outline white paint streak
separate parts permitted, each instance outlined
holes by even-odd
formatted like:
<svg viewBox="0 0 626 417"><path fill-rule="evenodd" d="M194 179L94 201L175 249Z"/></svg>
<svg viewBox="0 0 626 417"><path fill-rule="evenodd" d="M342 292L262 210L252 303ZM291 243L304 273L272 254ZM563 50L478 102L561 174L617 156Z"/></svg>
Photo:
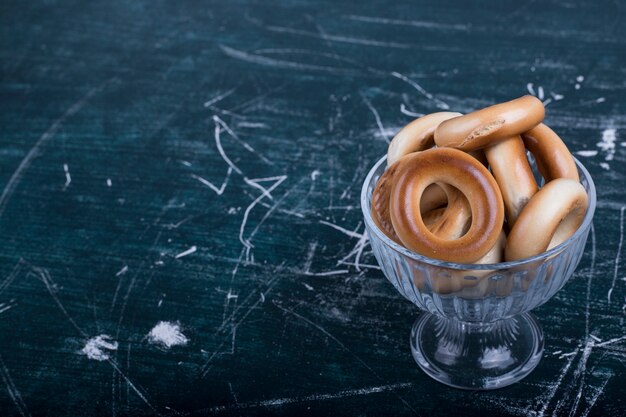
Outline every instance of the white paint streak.
<svg viewBox="0 0 626 417"><path fill-rule="evenodd" d="M310 285L306 283L303 283L303 284L307 290L312 291L314 291L314 288Z"/></svg>
<svg viewBox="0 0 626 417"><path fill-rule="evenodd" d="M118 277L124 274L128 271L128 266L126 265L118 271L115 275Z"/></svg>
<svg viewBox="0 0 626 417"><path fill-rule="evenodd" d="M348 270L343 269L341 270L337 270L322 272L307 272L309 271L304 272L304 275L311 276L329 276L345 274L349 272Z"/></svg>
<svg viewBox="0 0 626 417"><path fill-rule="evenodd" d="M106 351L114 351L118 349L118 342L113 340L110 335L103 334L94 337L88 340L85 345L81 352L85 355L90 359L98 361L104 361L110 359L109 352Z"/></svg>
<svg viewBox="0 0 626 417"><path fill-rule="evenodd" d="M224 192L228 183L230 177L232 173L233 169L231 166L229 166L224 180L220 187L215 186L214 184L207 180L195 174L191 174L191 177L197 180L201 183L207 186L215 192L220 197Z"/></svg>
<svg viewBox="0 0 626 417"><path fill-rule="evenodd" d="M187 256L196 252L197 250L197 246L193 245L195 246L192 246L188 249L182 252L175 255L175 259L178 259Z"/></svg>
<svg viewBox="0 0 626 417"><path fill-rule="evenodd" d="M544 400L542 400L542 406L538 413L537 412L537 417L543 417L552 400L555 396L557 392L569 370L574 360L575 356L572 356L565 365L562 369L560 374L555 384L550 387Z"/></svg>
<svg viewBox="0 0 626 417"><path fill-rule="evenodd" d="M592 157L597 155L599 151L595 150L582 150L580 151L579 151L574 152L578 155L585 157Z"/></svg>
<svg viewBox="0 0 626 417"><path fill-rule="evenodd" d="M536 93L533 86L535 85L532 83L527 83L526 87L528 92L535 97Z"/></svg>
<svg viewBox="0 0 626 417"><path fill-rule="evenodd" d="M420 93L430 100L434 101L437 107L445 110L450 109L449 105L443 101L437 98L432 94L425 90L423 87L413 80L412 80L404 75L397 72L392 72L391 75L402 80L406 82L412 86Z"/></svg>
<svg viewBox="0 0 626 417"><path fill-rule="evenodd" d="M598 398L602 395L607 384L613 375L612 372L599 387L597 387L595 394L587 401L588 405L586 409L581 415L580 417L587 417L587 416L595 404Z"/></svg>
<svg viewBox="0 0 626 417"><path fill-rule="evenodd" d="M363 236L363 234L348 230L342 227L332 223L326 221L320 220L319 223L329 226L345 234L350 237L355 238L361 239Z"/></svg>
<svg viewBox="0 0 626 417"><path fill-rule="evenodd" d="M425 115L423 113L419 113L413 112L409 110L408 109L404 103L401 103L400 108L401 113L402 113L408 116L415 117L421 117Z"/></svg>
<svg viewBox="0 0 626 417"><path fill-rule="evenodd" d="M368 98L363 94L361 94L361 96L364 102L369 109L371 111L375 118L377 126L383 139L389 144L390 140L386 133L379 114L375 107L372 104Z"/></svg>
<svg viewBox="0 0 626 417"><path fill-rule="evenodd" d="M410 387L414 385L408 382L379 386L340 391L335 393L321 394L316 394L300 397L293 397L277 398L268 400L264 400L255 402L241 403L228 406L218 406L205 410L210 413L220 412L238 409L245 409L261 407L266 408L282 407L286 405L304 402L320 401L331 400L349 397L359 396L363 396Z"/></svg>
<svg viewBox="0 0 626 417"><path fill-rule="evenodd" d="M175 323L163 321L159 321L146 337L151 343L160 345L168 349L174 346L183 346L187 344L189 340L181 331L179 323Z"/></svg>
<svg viewBox="0 0 626 417"><path fill-rule="evenodd" d="M621 341L626 340L626 336L623 336L615 338L596 344L595 347L603 347L607 345L613 344Z"/></svg>
<svg viewBox="0 0 626 417"><path fill-rule="evenodd" d="M206 108L211 106L211 105L215 104L220 101L234 93L237 87L231 89L224 93L220 94L209 100L204 103L204 107Z"/></svg>
<svg viewBox="0 0 626 417"><path fill-rule="evenodd" d="M544 90L542 86L539 86L537 92L537 97L541 100L545 99L544 98Z"/></svg>
<svg viewBox="0 0 626 417"><path fill-rule="evenodd" d="M467 25L457 24L445 24L437 22L393 19L374 16L352 15L347 15L345 18L356 21L371 23L406 26L434 29L442 29L466 31L469 27Z"/></svg>
<svg viewBox="0 0 626 417"><path fill-rule="evenodd" d="M271 200L273 199L270 193L286 180L288 176L279 176L270 178L253 180L247 180L246 182L250 185L254 184L260 187L262 194L257 197L246 209L240 226L239 239L246 249L248 250L254 247L250 241L251 236L247 239L244 238L244 234L249 215L252 209L265 197L269 198ZM276 181L267 189L258 185L257 183L261 181Z"/></svg>
<svg viewBox="0 0 626 417"><path fill-rule="evenodd" d="M107 178L106 183L108 187L112 187L112 180L109 178Z"/></svg>
<svg viewBox="0 0 626 417"><path fill-rule="evenodd" d="M250 53L232 48L224 45L219 45L219 48L228 56L235 59L260 65L278 68L284 68L298 70L309 70L327 72L340 75L355 75L359 73L359 71L337 67L324 66L320 65L308 64L292 61L281 60Z"/></svg>

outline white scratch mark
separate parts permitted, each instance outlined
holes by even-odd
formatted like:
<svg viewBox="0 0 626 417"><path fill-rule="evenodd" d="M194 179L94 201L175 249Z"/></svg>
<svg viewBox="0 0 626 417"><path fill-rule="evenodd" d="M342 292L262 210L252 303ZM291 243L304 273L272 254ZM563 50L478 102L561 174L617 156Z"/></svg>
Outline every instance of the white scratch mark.
<svg viewBox="0 0 626 417"><path fill-rule="evenodd" d="M234 410L256 408L260 407L265 408L281 407L286 405L305 402L321 401L338 399L342 398L358 396L363 396L410 387L414 384L408 383L401 383L379 386L348 390L340 391L335 393L321 394L316 394L300 397L292 397L278 398L253 402L241 403L223 406L217 406L201 411L206 411L209 413L213 413Z"/></svg>
<svg viewBox="0 0 626 417"><path fill-rule="evenodd" d="M31 415L19 391L15 385L10 375L9 371L4 362L0 354L0 375L8 392L11 399L17 408L19 412L22 417L27 417L31 416Z"/></svg>
<svg viewBox="0 0 626 417"><path fill-rule="evenodd" d="M596 336L592 334L588 335L596 342L602 342L602 339L601 339Z"/></svg>
<svg viewBox="0 0 626 417"><path fill-rule="evenodd" d="M541 100L545 99L544 98L544 90L542 86L539 86L537 92L537 97Z"/></svg>
<svg viewBox="0 0 626 417"><path fill-rule="evenodd" d="M592 157L597 155L599 151L595 150L582 150L580 151L579 151L574 152L578 155L585 157Z"/></svg>
<svg viewBox="0 0 626 417"><path fill-rule="evenodd" d="M580 417L587 417L587 416L595 404L598 398L602 395L607 384L613 375L612 372L599 387L597 387L595 394L588 401L588 405L586 409L581 415Z"/></svg>
<svg viewBox="0 0 626 417"><path fill-rule="evenodd" d="M579 389L575 398L575 400L570 412L570 416L574 416L581 398L582 396L582 392L585 386L585 373L587 365L588 360L592 351L595 342L591 339L589 339L586 344L577 368L573 375L574 379L578 378L580 375L580 380ZM554 409L556 413L558 407Z"/></svg>
<svg viewBox="0 0 626 417"><path fill-rule="evenodd" d="M175 255L175 259L178 259L187 256L196 252L197 250L197 246L193 245L195 246L192 246L188 249L182 252Z"/></svg>
<svg viewBox="0 0 626 417"><path fill-rule="evenodd" d="M44 132L20 163L9 179L0 196L0 218L6 207L7 202L11 197L22 178L25 172L30 166L33 160L39 155L40 149L44 145L57 133L65 122L71 117L77 113L87 104L90 99L94 96L114 79L111 79L97 87L90 90L79 100L75 103Z"/></svg>
<svg viewBox="0 0 626 417"><path fill-rule="evenodd" d="M69 171L69 167L67 163L64 163L63 166L64 171L66 180L64 185L63 190L67 189L67 188L70 184L72 179Z"/></svg>
<svg viewBox="0 0 626 417"><path fill-rule="evenodd" d="M320 171L316 169L311 174L311 180L314 181L318 178L321 173Z"/></svg>
<svg viewBox="0 0 626 417"><path fill-rule="evenodd" d="M595 347L602 347L619 342L625 340L626 340L626 336L623 336L615 338L596 344Z"/></svg>
<svg viewBox="0 0 626 417"><path fill-rule="evenodd" d="M229 159L224 150L221 143L221 136L220 138L221 130L221 120L218 116L214 115L213 119L215 123L214 137L217 149L221 156L224 161L237 173L243 175L242 171Z"/></svg>
<svg viewBox="0 0 626 417"><path fill-rule="evenodd" d="M328 276L339 275L349 273L349 271L344 269L340 270L337 270L321 272L310 272L306 271L302 274L309 276Z"/></svg>
<svg viewBox="0 0 626 417"><path fill-rule="evenodd" d="M615 259L614 264L614 274L611 286L607 294L608 304L611 305L611 295L615 286L616 281L618 273L621 253L623 243L624 233L624 213L626 209L626 206L622 206L620 210L620 236Z"/></svg>
<svg viewBox="0 0 626 417"><path fill-rule="evenodd" d="M547 99L542 102L544 106L544 107L549 105L553 100L552 98L549 98Z"/></svg>
<svg viewBox="0 0 626 417"><path fill-rule="evenodd" d="M358 71L338 67L334 67L302 63L293 61L282 60L271 58L264 56L250 53L223 45L219 45L219 47L226 55L239 60L265 66L277 68L284 68L298 70L309 70L327 72L339 75L355 75L361 73Z"/></svg>
<svg viewBox="0 0 626 417"><path fill-rule="evenodd" d="M50 275L48 270L44 268L36 267L32 266L31 269L37 276L46 287L48 292L54 300L57 305L66 317L76 330L84 336L87 337L87 334L83 331L69 314L58 297L56 293L56 285L52 279Z"/></svg>
<svg viewBox="0 0 626 417"><path fill-rule="evenodd" d="M584 81L585 77L583 75L579 75L576 77L576 81L579 83L582 83Z"/></svg>
<svg viewBox="0 0 626 417"><path fill-rule="evenodd" d="M327 34L321 35L318 33L285 27L273 26L267 26L266 29L280 33L287 33L316 38L327 41L347 43L352 44L390 48L399 48L403 49L410 48L410 44L394 42L388 42L369 39L350 37L339 35L331 35Z"/></svg>
<svg viewBox="0 0 626 417"><path fill-rule="evenodd" d="M124 274L128 271L128 266L126 265L118 271L115 275L118 277Z"/></svg>
<svg viewBox="0 0 626 417"><path fill-rule="evenodd" d="M602 162L598 165L602 168L608 171L610 170L610 166L609 164L605 162Z"/></svg>
<svg viewBox="0 0 626 417"><path fill-rule="evenodd" d="M153 410L157 415L161 415L155 407L150 403L146 397L119 368L115 362L111 359L107 359L108 362L114 369L126 382L135 393L139 396L141 400Z"/></svg>
<svg viewBox="0 0 626 417"><path fill-rule="evenodd" d="M413 112L407 109L406 105L403 103L400 104L400 112L408 116L415 117L421 117L425 115L423 113L419 113Z"/></svg>
<svg viewBox="0 0 626 417"><path fill-rule="evenodd" d="M106 183L108 187L112 187L112 180L109 178L107 178Z"/></svg>
<svg viewBox="0 0 626 417"><path fill-rule="evenodd" d="M443 101L437 98L432 94L425 90L423 87L413 80L412 80L404 75L397 72L392 72L391 75L402 80L406 82L415 88L419 92L423 95L430 100L434 101L437 107L445 110L450 109L449 105Z"/></svg>
<svg viewBox="0 0 626 417"><path fill-rule="evenodd" d="M262 190L262 194L257 197L246 209L240 226L239 239L246 249L248 250L254 247L250 241L251 237L247 239L244 238L244 234L249 215L252 209L265 197L269 198L271 200L273 199L270 193L286 180L288 176L280 176L269 178L250 180L245 181L251 185L255 185ZM276 181L267 189L266 189L258 184L260 181Z"/></svg>
<svg viewBox="0 0 626 417"><path fill-rule="evenodd" d="M307 290L312 291L314 291L314 288L310 285L306 283L303 283L303 284Z"/></svg>
<svg viewBox="0 0 626 417"><path fill-rule="evenodd" d="M226 176L223 182L219 188L217 187L209 181L195 174L191 174L191 177L197 180L210 188L219 196L223 194L225 190L233 169L230 165L227 171Z"/></svg>
<svg viewBox="0 0 626 417"><path fill-rule="evenodd" d="M535 84L531 83L527 83L526 88L530 95L536 96L536 93L533 86Z"/></svg>
<svg viewBox="0 0 626 417"><path fill-rule="evenodd" d="M329 226L345 234L350 237L359 239L363 238L363 234L348 230L342 227L332 223L326 221L320 220L319 223Z"/></svg>
<svg viewBox="0 0 626 417"><path fill-rule="evenodd" d="M380 266L371 264L367 264L359 263L358 266L360 268L372 269L381 270ZM338 265L352 266L357 267L357 264L353 262L339 261L338 260Z"/></svg>
<svg viewBox="0 0 626 417"><path fill-rule="evenodd" d="M160 345L168 349L174 346L184 346L190 341L181 331L179 322L173 323L160 320L148 334L147 337L151 343Z"/></svg>
<svg viewBox="0 0 626 417"><path fill-rule="evenodd" d="M268 129L269 127L267 124L259 122L248 122L242 121L237 124L238 127L245 128L253 128Z"/></svg>
<svg viewBox="0 0 626 417"><path fill-rule="evenodd" d="M386 24L391 25L409 26L432 29L444 29L465 31L469 28L467 25L457 24L445 24L437 22L425 21L405 20L385 18L372 16L352 15L345 16L345 18L352 20L370 23Z"/></svg>
<svg viewBox="0 0 626 417"><path fill-rule="evenodd" d="M188 161L184 160L180 160L180 163L185 166L190 167L193 165Z"/></svg>
<svg viewBox="0 0 626 417"><path fill-rule="evenodd" d="M103 334L94 337L88 340L85 345L81 351L86 356L90 359L98 361L104 361L110 358L108 351L114 351L118 349L118 342L113 340L110 335Z"/></svg>
<svg viewBox="0 0 626 417"><path fill-rule="evenodd" d="M565 365L562 369L560 374L555 384L551 386L548 392L546 393L545 400L543 400L542 406L540 410L537 414L537 417L543 417L552 400L556 394L571 366L575 357L576 356L572 356Z"/></svg>
<svg viewBox="0 0 626 417"><path fill-rule="evenodd" d="M596 103L601 103L606 101L605 97L600 97L596 99Z"/></svg>
<svg viewBox="0 0 626 417"><path fill-rule="evenodd" d="M585 336L589 336L590 308L590 301L591 293L592 281L595 275L596 253L596 241L595 228L592 222L591 227L591 237L592 249L590 271L588 276L587 285L586 297L585 318Z"/></svg>
<svg viewBox="0 0 626 417"><path fill-rule="evenodd" d="M265 297L264 293L261 292L260 295L261 302L265 303L263 302L265 302Z"/></svg>
<svg viewBox="0 0 626 417"><path fill-rule="evenodd" d="M575 349L575 350L570 352L561 354L559 357L559 359L562 359L566 357L570 357L578 354L579 353L579 349Z"/></svg>
<svg viewBox="0 0 626 417"><path fill-rule="evenodd" d="M205 108L209 107L214 104L233 94L237 88L238 87L235 87L222 94L220 94L209 100L204 103Z"/></svg>
<svg viewBox="0 0 626 417"><path fill-rule="evenodd" d="M378 112L367 97L363 94L361 94L361 96L364 102L369 109L375 117L376 123L383 139L389 144L390 140L386 133L379 114Z"/></svg>

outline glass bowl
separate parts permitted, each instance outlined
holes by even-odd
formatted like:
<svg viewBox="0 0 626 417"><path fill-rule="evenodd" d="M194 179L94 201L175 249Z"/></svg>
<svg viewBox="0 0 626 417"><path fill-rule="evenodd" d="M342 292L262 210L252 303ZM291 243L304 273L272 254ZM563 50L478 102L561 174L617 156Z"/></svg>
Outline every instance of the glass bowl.
<svg viewBox="0 0 626 417"><path fill-rule="evenodd" d="M371 200L373 189L386 167L386 157L382 157L369 172L362 187L361 205L372 250L385 276L402 295L423 311L413 325L410 338L411 351L416 362L425 373L441 383L458 388L476 390L486 390L500 388L521 380L537 366L543 353L543 333L538 321L528 312L549 300L571 277L583 254L596 205L596 193L592 177L579 161L575 159L582 184L589 196L589 204L581 227L565 242L539 255L518 261L477 265L446 262L419 255L393 242L374 223L371 214ZM539 178L534 160L529 157L534 174Z"/></svg>

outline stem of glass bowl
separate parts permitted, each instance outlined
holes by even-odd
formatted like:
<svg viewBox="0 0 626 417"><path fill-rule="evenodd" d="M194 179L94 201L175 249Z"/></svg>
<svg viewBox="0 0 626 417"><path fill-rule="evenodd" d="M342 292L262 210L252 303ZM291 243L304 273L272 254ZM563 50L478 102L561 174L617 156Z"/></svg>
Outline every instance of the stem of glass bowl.
<svg viewBox="0 0 626 417"><path fill-rule="evenodd" d="M430 376L441 383L457 388L473 390L484 390L500 388L516 382L528 375L540 361L543 351L543 332L534 317L527 313L488 323L464 322L424 312L418 317L411 331L411 350L414 358L420 367Z"/></svg>

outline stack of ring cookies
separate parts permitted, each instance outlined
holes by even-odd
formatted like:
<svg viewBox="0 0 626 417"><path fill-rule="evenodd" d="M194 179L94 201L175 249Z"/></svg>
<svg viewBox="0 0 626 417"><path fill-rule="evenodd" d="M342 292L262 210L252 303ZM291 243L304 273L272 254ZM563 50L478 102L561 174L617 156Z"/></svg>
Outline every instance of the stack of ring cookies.
<svg viewBox="0 0 626 417"><path fill-rule="evenodd" d="M378 181L372 196L372 217L379 229L393 241L421 255L444 261L467 264L481 264L520 260L537 255L565 241L579 228L587 211L588 198L584 187L580 184L577 167L571 154L559 136L543 123L545 106L534 96L525 96L514 100L489 107L464 115L452 112L433 113L417 119L405 126L391 141L387 155L387 169ZM527 151L532 154L545 184L540 188L537 184L527 157Z"/></svg>

